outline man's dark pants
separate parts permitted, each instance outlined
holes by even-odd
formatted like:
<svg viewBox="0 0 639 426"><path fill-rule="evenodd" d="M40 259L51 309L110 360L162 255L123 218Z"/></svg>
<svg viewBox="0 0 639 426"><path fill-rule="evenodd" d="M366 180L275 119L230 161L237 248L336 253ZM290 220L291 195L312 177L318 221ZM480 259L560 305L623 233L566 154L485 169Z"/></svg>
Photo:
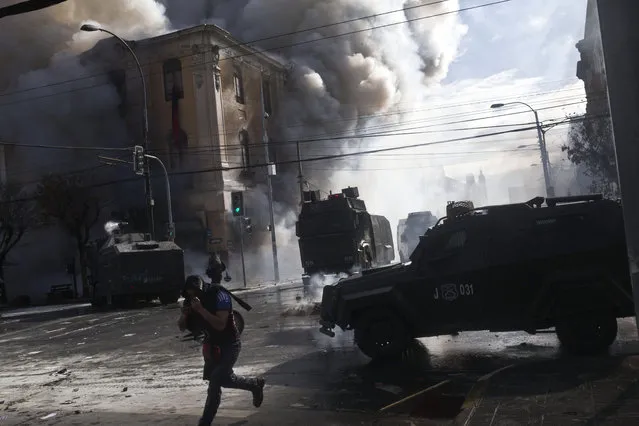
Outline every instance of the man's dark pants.
<svg viewBox="0 0 639 426"><path fill-rule="evenodd" d="M198 426L209 426L215 417L221 401L222 387L232 389L238 389L250 391L254 391L259 387L257 379L234 375L233 367L237 360L241 349L241 344L238 340L236 343L225 345L220 347L219 360L205 360L204 373L204 380L209 380L208 393L204 411Z"/></svg>

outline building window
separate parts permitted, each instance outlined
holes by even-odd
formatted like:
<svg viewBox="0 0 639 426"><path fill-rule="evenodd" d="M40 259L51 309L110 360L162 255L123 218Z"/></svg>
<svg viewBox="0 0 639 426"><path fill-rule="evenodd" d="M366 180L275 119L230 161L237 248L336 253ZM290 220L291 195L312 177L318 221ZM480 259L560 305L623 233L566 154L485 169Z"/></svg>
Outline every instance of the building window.
<svg viewBox="0 0 639 426"><path fill-rule="evenodd" d="M163 66L164 82L165 100L170 102L173 98L174 92L178 99L182 99L184 95L183 92L183 83L181 63L179 59L170 59L164 62Z"/></svg>
<svg viewBox="0 0 639 426"><path fill-rule="evenodd" d="M113 70L108 73L109 79L111 83L115 88L118 95L120 101L117 108L119 113L120 117L125 117L127 112L127 99L126 76L126 72L123 70Z"/></svg>
<svg viewBox="0 0 639 426"><path fill-rule="evenodd" d="M269 115L269 116L272 115L272 108L271 95L270 82L267 80L263 80L262 85L263 101L264 109L265 113Z"/></svg>
<svg viewBox="0 0 639 426"><path fill-rule="evenodd" d="M250 140L248 132L245 130L241 130L239 134L239 140L241 149L242 161L242 166L246 172L248 171L251 164L250 161Z"/></svg>
<svg viewBox="0 0 639 426"><path fill-rule="evenodd" d="M245 103L243 81L241 72L239 68L236 68L234 72L233 78L234 82L235 97L237 102L243 104Z"/></svg>

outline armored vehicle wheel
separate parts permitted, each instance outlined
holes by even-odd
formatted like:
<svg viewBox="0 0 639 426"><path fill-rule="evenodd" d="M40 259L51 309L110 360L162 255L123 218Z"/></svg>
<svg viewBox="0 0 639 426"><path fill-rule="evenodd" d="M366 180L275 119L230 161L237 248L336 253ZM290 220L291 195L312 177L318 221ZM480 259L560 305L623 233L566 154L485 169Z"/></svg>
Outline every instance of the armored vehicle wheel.
<svg viewBox="0 0 639 426"><path fill-rule="evenodd" d="M407 347L410 341L410 336L403 321L395 314L389 310L370 310L362 313L360 317L356 319L355 330L355 341L359 348L364 354L373 359L382 359L389 358L401 355Z"/></svg>
<svg viewBox="0 0 639 426"><path fill-rule="evenodd" d="M162 305L166 305L170 304L177 303L179 298L179 294L173 293L166 293L159 296L160 301Z"/></svg>
<svg viewBox="0 0 639 426"><path fill-rule="evenodd" d="M593 355L606 351L616 338L618 331L616 317L612 312L604 312L588 315L583 315L559 321L556 326L556 334L562 346L570 353L576 355Z"/></svg>
<svg viewBox="0 0 639 426"><path fill-rule="evenodd" d="M241 336L245 327L245 322L243 317L238 311L234 310L233 313L235 322L238 332Z"/></svg>

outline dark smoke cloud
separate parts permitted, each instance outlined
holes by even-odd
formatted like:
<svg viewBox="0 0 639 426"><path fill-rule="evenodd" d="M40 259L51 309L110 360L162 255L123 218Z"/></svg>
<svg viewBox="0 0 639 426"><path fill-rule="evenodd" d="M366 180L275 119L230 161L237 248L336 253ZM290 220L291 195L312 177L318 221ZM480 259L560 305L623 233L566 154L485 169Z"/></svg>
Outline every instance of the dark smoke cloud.
<svg viewBox="0 0 639 426"><path fill-rule="evenodd" d="M97 21L128 40L154 36L170 30L207 22L222 26L241 40L250 41L290 32L295 34L255 43L287 59L294 65L289 76L289 90L282 113L288 122L274 138L291 140L319 136L362 134L371 126L402 122L402 116L369 118L384 112L403 109L427 96L429 85L438 83L445 75L466 30L456 15L396 25L368 32L369 27L405 21L409 18L432 15L458 8L458 0L404 11L403 8L427 3L419 0L328 0L320 2L313 0L161 0L70 0L45 10L4 19L0 28L0 89L6 93L0 99L1 126L0 137L18 142L68 145L119 146L130 145L132 139L117 113L118 98L112 86L99 79L83 78L101 70L69 59L92 47L102 35L98 33L82 33L77 30L84 21ZM49 151L23 151L17 154L15 168L35 167L33 175L70 169L69 157ZM352 150L366 143L357 139L347 142L303 144L305 157ZM296 206L296 180L293 173L278 176L279 183L286 182L292 195L285 205ZM399 12L310 31L301 31L309 28L390 11ZM324 187L331 185L329 172L315 171L307 177ZM278 161L294 157L294 148L278 154ZM79 154L76 161L96 161L93 154ZM127 170L109 169L111 175L130 175ZM293 220L278 213L287 229ZM139 191L138 185L132 185L129 194ZM363 31L340 37L333 36L354 31ZM62 80L76 80L66 84L56 84Z"/></svg>
<svg viewBox="0 0 639 426"><path fill-rule="evenodd" d="M290 85L284 112L288 125L278 136L289 141L313 137L340 136L365 133L370 124L382 125L401 123L401 115L383 119L370 117L419 101L426 95L428 86L439 82L446 74L466 29L455 13L432 19L416 19L459 9L457 0L419 7L430 2L423 0L348 1L344 0L271 0L267 2L256 0L191 1L187 4L178 0L164 0L169 18L176 26L210 22L223 26L242 41L257 41L255 45L292 60L293 67L289 77ZM363 142L355 141L305 144L306 156L338 153L362 147ZM308 179L331 185L331 173L315 171ZM279 180L288 184L288 193L296 194L294 171ZM296 155L292 145L279 159L292 159ZM370 31L370 27L401 23ZM304 30L321 26L328 26L310 31ZM356 19L378 14L368 19ZM352 20L339 25L330 24ZM391 14L385 13L394 10L399 12ZM272 38L287 33L291 35Z"/></svg>

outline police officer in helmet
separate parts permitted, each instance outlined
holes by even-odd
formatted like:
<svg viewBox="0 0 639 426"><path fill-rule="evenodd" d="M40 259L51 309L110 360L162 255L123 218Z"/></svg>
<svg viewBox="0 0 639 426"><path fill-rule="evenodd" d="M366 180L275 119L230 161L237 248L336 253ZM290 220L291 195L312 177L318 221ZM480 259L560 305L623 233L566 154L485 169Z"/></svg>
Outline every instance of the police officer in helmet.
<svg viewBox="0 0 639 426"><path fill-rule="evenodd" d="M184 293L189 298L189 307L184 309L178 321L178 325L181 331L186 330L187 318L191 315L197 315L199 322L203 324L205 337L203 348L204 366L203 379L209 381L207 398L199 426L211 425L221 401L221 388L240 389L250 391L253 396L253 403L255 407L261 406L263 399L263 390L265 383L264 378L238 376L234 374L233 367L237 360L241 349L241 344L239 334L235 324L231 296L221 285L211 285L206 291L202 290L202 278L193 275L186 278Z"/></svg>

